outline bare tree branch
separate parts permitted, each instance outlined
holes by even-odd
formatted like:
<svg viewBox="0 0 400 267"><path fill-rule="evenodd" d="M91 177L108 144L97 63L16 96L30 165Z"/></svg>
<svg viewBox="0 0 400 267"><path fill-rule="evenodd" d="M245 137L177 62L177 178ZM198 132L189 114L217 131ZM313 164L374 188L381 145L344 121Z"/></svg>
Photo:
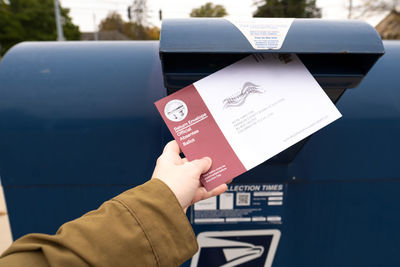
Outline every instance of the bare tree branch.
<svg viewBox="0 0 400 267"><path fill-rule="evenodd" d="M363 3L357 6L353 6L353 11L357 11L352 13L352 18L366 18L370 17L391 11L391 10L395 10L398 8L399 0L363 0Z"/></svg>

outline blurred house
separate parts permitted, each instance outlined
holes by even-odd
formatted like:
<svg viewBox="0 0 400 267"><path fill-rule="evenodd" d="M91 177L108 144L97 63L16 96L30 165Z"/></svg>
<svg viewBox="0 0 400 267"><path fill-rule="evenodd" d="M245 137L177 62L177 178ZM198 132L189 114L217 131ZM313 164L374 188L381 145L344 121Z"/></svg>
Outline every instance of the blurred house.
<svg viewBox="0 0 400 267"><path fill-rule="evenodd" d="M377 31L382 38L383 39L400 39L400 12L398 12L394 10L393 10L375 27Z"/></svg>
<svg viewBox="0 0 400 267"><path fill-rule="evenodd" d="M101 31L97 33L98 35L98 40L130 40L127 36L118 31L114 30L116 31ZM95 40L95 33L93 32L82 32L81 35L81 39L82 41L86 41Z"/></svg>

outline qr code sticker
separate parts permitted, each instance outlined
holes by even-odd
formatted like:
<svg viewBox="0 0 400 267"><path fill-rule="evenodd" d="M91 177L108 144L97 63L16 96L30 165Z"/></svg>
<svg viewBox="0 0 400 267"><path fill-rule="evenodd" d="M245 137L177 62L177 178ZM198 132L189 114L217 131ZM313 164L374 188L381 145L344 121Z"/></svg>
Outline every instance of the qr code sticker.
<svg viewBox="0 0 400 267"><path fill-rule="evenodd" d="M236 198L236 205L239 206L250 206L250 193L237 193Z"/></svg>

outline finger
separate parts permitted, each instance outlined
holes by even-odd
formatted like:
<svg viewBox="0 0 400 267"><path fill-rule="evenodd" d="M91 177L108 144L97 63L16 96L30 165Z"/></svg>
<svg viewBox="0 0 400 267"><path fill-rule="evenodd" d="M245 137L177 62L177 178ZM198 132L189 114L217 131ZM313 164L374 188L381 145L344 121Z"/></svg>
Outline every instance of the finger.
<svg viewBox="0 0 400 267"><path fill-rule="evenodd" d="M182 158L183 163L189 162L187 158Z"/></svg>
<svg viewBox="0 0 400 267"><path fill-rule="evenodd" d="M208 192L211 196L210 197L216 196L221 194L225 192L228 188L229 187L225 184L222 184L212 190Z"/></svg>
<svg viewBox="0 0 400 267"><path fill-rule="evenodd" d="M179 154L181 151L176 141L175 140L171 140L173 141L168 142L164 148L162 155L164 157L169 160L174 160L181 159L179 155Z"/></svg>
<svg viewBox="0 0 400 267"><path fill-rule="evenodd" d="M201 174L206 173L210 168L212 164L212 162L211 158L207 157L204 157L204 158L191 161L190 163L194 165L200 173Z"/></svg>
<svg viewBox="0 0 400 267"><path fill-rule="evenodd" d="M226 184L222 184L208 192L206 190L204 187L199 187L196 192L194 197L192 203L193 204L199 201L207 199L221 194L225 192L227 189L228 188Z"/></svg>

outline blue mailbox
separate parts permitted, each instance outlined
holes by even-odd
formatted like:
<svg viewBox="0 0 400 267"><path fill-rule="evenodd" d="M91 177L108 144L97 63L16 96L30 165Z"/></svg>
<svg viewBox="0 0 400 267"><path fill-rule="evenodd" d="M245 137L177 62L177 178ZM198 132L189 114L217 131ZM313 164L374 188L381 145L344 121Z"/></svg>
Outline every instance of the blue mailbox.
<svg viewBox="0 0 400 267"><path fill-rule="evenodd" d="M316 133L294 153L262 164L234 180L226 194L198 205L187 212L199 241L200 251L184 266L383 266L398 266L400 245L399 214L400 169L397 154L400 149L400 99L398 67L400 60L400 42L381 42L373 28L360 22L312 20L294 20L280 51L261 51L267 53L297 53L343 114L340 120ZM227 20L169 20L164 22L160 42L48 42L22 43L11 49L0 63L0 175L5 194L14 239L31 232L54 233L61 224L99 206L102 202L127 189L144 182L151 176L155 161L165 144L172 138L153 105L158 99L253 52L247 42Z"/></svg>

